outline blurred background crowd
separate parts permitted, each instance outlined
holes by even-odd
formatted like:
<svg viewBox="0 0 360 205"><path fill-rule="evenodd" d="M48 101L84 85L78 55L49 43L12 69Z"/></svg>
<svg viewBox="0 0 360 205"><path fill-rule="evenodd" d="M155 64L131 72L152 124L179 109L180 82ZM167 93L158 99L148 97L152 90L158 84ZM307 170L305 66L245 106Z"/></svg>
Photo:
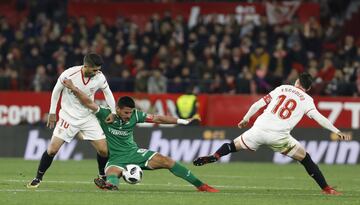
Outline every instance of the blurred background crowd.
<svg viewBox="0 0 360 205"><path fill-rule="evenodd" d="M261 16L259 24L248 21L240 24L232 17L224 24L216 21L216 16L204 18L200 16L195 26L189 27L183 16L172 17L170 11L160 14L154 13L143 28L130 20L119 16L114 25L108 25L98 16L93 24L89 24L84 17L75 18L68 16L66 10L66 1L18 1L18 10L27 5L30 9L29 15L14 26L10 25L7 18L0 16L0 90L20 90L51 91L59 75L70 66L81 65L84 54L94 52L102 55L105 63L102 69L113 91L160 93L181 93L191 91L198 93L256 94L269 92L275 87L284 83L293 83L300 72L307 71L315 78L315 84L311 94L341 96L358 96L360 92L360 38L342 32L338 17L322 9L321 19L312 18L301 24L295 15L289 24L279 25L270 25L267 16ZM350 1L340 1L345 8ZM332 5L321 5L321 8L328 7ZM342 15L340 10L335 15Z"/></svg>

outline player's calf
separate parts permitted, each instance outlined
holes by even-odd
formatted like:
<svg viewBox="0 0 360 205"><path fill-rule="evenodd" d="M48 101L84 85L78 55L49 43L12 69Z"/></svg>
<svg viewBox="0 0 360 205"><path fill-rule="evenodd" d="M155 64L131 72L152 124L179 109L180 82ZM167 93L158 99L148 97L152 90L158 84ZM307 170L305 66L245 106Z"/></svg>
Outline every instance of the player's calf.
<svg viewBox="0 0 360 205"><path fill-rule="evenodd" d="M328 185L322 173L319 168L313 161L308 153L306 153L305 158L299 162L304 166L304 167L309 175L314 179L321 189L324 189L329 186Z"/></svg>

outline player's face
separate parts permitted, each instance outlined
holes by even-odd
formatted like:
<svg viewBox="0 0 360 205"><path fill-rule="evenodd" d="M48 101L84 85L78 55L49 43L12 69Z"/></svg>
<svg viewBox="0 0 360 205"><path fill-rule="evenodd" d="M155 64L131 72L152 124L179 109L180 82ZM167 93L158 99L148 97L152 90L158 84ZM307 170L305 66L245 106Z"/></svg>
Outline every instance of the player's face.
<svg viewBox="0 0 360 205"><path fill-rule="evenodd" d="M130 119L133 109L134 108L126 107L121 108L117 107L116 110L117 114L123 121L128 122Z"/></svg>
<svg viewBox="0 0 360 205"><path fill-rule="evenodd" d="M84 75L87 77L92 77L96 75L100 70L101 67L100 66L98 67L92 67L84 66L85 68Z"/></svg>

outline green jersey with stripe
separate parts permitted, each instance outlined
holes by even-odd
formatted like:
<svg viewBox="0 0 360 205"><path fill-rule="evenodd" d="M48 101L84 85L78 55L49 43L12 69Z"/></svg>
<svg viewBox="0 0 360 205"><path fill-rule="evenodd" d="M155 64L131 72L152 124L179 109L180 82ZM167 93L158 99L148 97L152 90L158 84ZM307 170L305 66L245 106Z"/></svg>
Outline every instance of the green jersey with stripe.
<svg viewBox="0 0 360 205"><path fill-rule="evenodd" d="M106 136L109 153L109 158L120 157L124 159L125 158L135 152L139 149L136 143L133 138L133 132L135 127L137 123L141 123L145 122L147 114L136 109L134 109L130 118L129 122L123 122L120 117L116 116L114 122L109 124L104 121L111 112L111 110L106 108L100 107L97 113L95 114L98 119L101 126Z"/></svg>

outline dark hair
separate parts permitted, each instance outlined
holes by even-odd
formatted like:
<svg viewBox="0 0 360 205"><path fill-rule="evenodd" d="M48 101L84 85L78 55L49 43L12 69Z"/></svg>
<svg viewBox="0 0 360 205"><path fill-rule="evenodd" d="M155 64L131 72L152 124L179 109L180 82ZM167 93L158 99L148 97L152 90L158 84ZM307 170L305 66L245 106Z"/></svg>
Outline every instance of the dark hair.
<svg viewBox="0 0 360 205"><path fill-rule="evenodd" d="M119 108L129 107L130 108L135 108L135 104L134 100L130 97L129 96L125 96L120 98L119 99L117 104Z"/></svg>
<svg viewBox="0 0 360 205"><path fill-rule="evenodd" d="M308 73L304 72L305 73L301 73L299 76L300 85L305 89L307 90L311 87L313 80L312 76Z"/></svg>
<svg viewBox="0 0 360 205"><path fill-rule="evenodd" d="M102 66L104 62L103 61L103 60L100 55L99 55L95 53L90 53L86 55L85 56L83 61L84 65L85 65L89 67L97 67Z"/></svg>

